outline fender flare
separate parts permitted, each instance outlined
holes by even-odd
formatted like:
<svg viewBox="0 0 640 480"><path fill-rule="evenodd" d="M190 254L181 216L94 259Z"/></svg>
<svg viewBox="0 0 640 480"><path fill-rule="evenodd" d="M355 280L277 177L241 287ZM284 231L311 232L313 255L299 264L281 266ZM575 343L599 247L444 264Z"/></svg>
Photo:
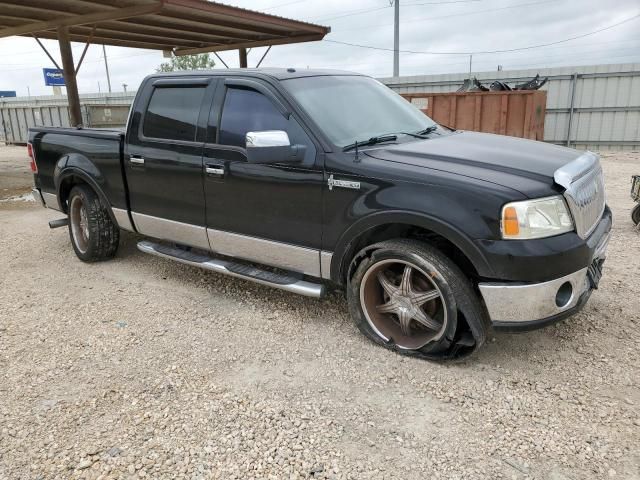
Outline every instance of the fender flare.
<svg viewBox="0 0 640 480"><path fill-rule="evenodd" d="M54 171L54 183L59 205L63 212L67 213L66 205L62 201L62 188L64 181L70 177L77 177L90 186L96 193L105 207L112 221L118 226L118 223L112 210L110 202L100 185L104 177L94 163L84 156L79 154L70 154L62 157L57 161Z"/></svg>
<svg viewBox="0 0 640 480"><path fill-rule="evenodd" d="M350 252L353 241L369 230L380 226L392 224L401 224L423 228L439 235L451 242L468 258L480 275L490 277L493 271L481 249L461 230L439 219L419 213L398 210L392 211L377 212L360 219L343 232L335 246L331 262L331 278L334 282L342 283L343 274L349 266L346 262L346 256L350 253L354 254L358 252Z"/></svg>

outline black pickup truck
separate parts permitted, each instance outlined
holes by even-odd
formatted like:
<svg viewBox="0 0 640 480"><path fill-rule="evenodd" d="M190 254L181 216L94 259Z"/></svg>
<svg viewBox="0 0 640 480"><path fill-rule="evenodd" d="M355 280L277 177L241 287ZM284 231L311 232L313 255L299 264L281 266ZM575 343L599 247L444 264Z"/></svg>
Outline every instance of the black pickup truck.
<svg viewBox="0 0 640 480"><path fill-rule="evenodd" d="M121 228L148 237L137 244L143 252L313 297L321 297L328 286L344 289L355 325L371 340L399 352L434 359L460 358L481 347L492 328L515 331L542 327L579 311L600 279L613 217L605 202L603 175L597 154L509 137L452 130L439 125L375 79L346 72L285 69L245 69L151 75L143 81L131 110L126 131L73 128L31 128L28 146L35 178L34 194L44 205L67 214L56 225L67 225L76 255L87 263L115 256Z"/></svg>

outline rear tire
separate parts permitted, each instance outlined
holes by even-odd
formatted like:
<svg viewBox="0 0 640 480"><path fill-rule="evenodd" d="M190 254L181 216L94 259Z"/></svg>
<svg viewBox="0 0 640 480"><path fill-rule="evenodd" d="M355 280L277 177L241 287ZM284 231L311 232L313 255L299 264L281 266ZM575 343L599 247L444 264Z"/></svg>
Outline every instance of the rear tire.
<svg viewBox="0 0 640 480"><path fill-rule="evenodd" d="M361 260L348 282L347 294L350 313L360 331L374 342L403 354L438 360L461 358L477 350L485 341L489 328L489 321L485 310L469 280L453 262L437 249L427 244L409 239L389 240L369 247L354 257Z"/></svg>
<svg viewBox="0 0 640 480"><path fill-rule="evenodd" d="M106 207L102 204L96 193L89 187L85 185L76 185L71 189L68 201L69 233L72 245L77 256L84 262L93 262L106 260L112 258L116 253L119 242L119 228L111 219Z"/></svg>
<svg viewBox="0 0 640 480"><path fill-rule="evenodd" d="M631 218L635 225L639 225L640 223L640 204L639 204L634 207L634 208L631 213Z"/></svg>

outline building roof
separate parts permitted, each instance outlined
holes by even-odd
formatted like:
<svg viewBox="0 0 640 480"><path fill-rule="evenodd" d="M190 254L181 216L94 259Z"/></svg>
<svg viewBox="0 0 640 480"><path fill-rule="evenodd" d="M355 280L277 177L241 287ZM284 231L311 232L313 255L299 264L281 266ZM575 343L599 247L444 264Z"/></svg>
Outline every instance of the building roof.
<svg viewBox="0 0 640 480"><path fill-rule="evenodd" d="M170 50L179 55L321 40L331 29L327 27L202 0L0 0L0 38L16 35L53 39L58 39L56 29L61 26L69 27L70 41L159 50Z"/></svg>

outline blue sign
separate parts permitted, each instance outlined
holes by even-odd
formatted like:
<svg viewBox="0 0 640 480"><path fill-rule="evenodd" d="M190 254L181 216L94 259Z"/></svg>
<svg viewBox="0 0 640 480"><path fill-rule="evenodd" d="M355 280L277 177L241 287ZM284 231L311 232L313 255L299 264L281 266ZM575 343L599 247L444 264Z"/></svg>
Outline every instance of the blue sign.
<svg viewBox="0 0 640 480"><path fill-rule="evenodd" d="M0 91L0 98L15 97L17 96L16 91Z"/></svg>
<svg viewBox="0 0 640 480"><path fill-rule="evenodd" d="M63 71L58 69L48 68L43 68L43 72L46 86L65 86L64 76L63 75Z"/></svg>

